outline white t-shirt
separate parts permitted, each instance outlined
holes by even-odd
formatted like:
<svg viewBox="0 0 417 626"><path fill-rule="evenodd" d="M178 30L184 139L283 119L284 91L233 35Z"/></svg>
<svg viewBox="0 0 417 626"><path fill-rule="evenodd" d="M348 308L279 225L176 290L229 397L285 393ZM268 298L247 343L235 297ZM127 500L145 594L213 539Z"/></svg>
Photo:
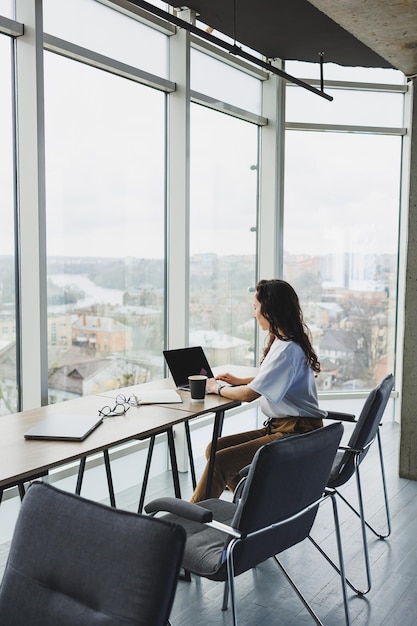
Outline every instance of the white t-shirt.
<svg viewBox="0 0 417 626"><path fill-rule="evenodd" d="M249 385L252 389L261 395L260 406L263 413L269 418L275 418L293 416L320 418L326 417L327 412L319 409L314 373L306 361L306 357L301 347L293 341L283 341L276 338L260 367L258 374Z"/></svg>

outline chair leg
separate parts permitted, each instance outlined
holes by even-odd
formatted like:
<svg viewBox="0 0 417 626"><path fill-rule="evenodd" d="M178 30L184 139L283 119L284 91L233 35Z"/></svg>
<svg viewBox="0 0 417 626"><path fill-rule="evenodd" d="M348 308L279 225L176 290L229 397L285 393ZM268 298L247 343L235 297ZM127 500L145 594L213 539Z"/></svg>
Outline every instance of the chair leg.
<svg viewBox="0 0 417 626"><path fill-rule="evenodd" d="M296 594L310 615L318 626L323 626L323 624L317 615L307 601L304 596L300 591L282 564L275 555L273 558L282 572Z"/></svg>
<svg viewBox="0 0 417 626"><path fill-rule="evenodd" d="M359 511L335 488L335 492L348 507L360 520L367 584L367 588L364 590L357 589L350 580L346 578L347 585L356 593L362 596L367 594L371 588L371 580L369 554L366 532L367 527L374 535L380 539L384 539L391 535L391 524L389 506L387 491L380 430L378 428L377 437L384 499L387 530L385 533L380 533L366 520L365 516L358 457L355 458L355 472L357 487ZM324 551L316 543L310 536L310 539L330 564L340 573L337 567Z"/></svg>
<svg viewBox="0 0 417 626"><path fill-rule="evenodd" d="M347 500L341 495L337 489L334 490L335 495L339 496L360 519L362 540L364 556L367 585L366 589L360 590L346 577L346 583L357 595L364 596L371 590L371 580L368 545L366 534L366 526L364 514L363 500L360 480L359 465L355 460L355 471L357 483L359 506L360 512L357 512ZM309 538L310 540L317 549L333 568L341 575L341 570L320 546L315 541L310 535Z"/></svg>
<svg viewBox="0 0 417 626"><path fill-rule="evenodd" d="M222 609L224 611L226 611L228 607L229 588L229 584L227 579L224 584L223 600Z"/></svg>
<svg viewBox="0 0 417 626"><path fill-rule="evenodd" d="M227 575L228 589L230 589L230 594L232 609L232 614L233 626L237 626L237 616L236 601L234 581L234 575L233 552L233 548L236 542L232 540L228 545L227 550L227 560L226 558L227 566Z"/></svg>
<svg viewBox="0 0 417 626"><path fill-rule="evenodd" d="M319 545L315 541L310 535L308 537L311 542L339 575L341 580L345 618L346 626L350 626L350 616L347 592L347 584L357 593L359 593L346 577L341 536L339 519L336 499L337 493L334 488L329 494L332 500L333 514L335 527L337 548L338 552L339 566L335 563ZM304 600L299 596L303 603L304 605ZM282 569L282 565L278 563ZM277 562L279 561L274 557ZM305 607L309 610L307 606Z"/></svg>
<svg viewBox="0 0 417 626"><path fill-rule="evenodd" d="M391 523L389 505L387 489L386 484L386 480L384 462L383 458L382 445L380 434L380 430L378 428L377 437L378 445L380 462L381 470L381 476L382 480L384 497L387 527L387 532L384 534L376 533L374 529L369 525L367 524L368 528L373 532L381 539L387 538L391 533Z"/></svg>
<svg viewBox="0 0 417 626"><path fill-rule="evenodd" d="M336 488L335 491L336 493L355 515L359 518L361 526L361 532L365 566L367 585L366 589L362 590L357 589L347 578L347 583L354 592L362 596L367 594L371 588L371 579L369 555L368 544L366 533L366 527L370 525L366 523L363 499L360 475L359 462L359 457L355 456L355 473L359 506L359 510L358 512Z"/></svg>
<svg viewBox="0 0 417 626"><path fill-rule="evenodd" d="M377 437L379 452L379 456L381 471L381 477L383 490L385 509L386 523L387 531L382 533L377 530L364 518L364 524L375 536L381 539L384 539L390 536L391 532L391 523L388 497L383 457L382 446L379 429L376 436ZM360 518L362 516L343 495L338 491L339 496L355 515Z"/></svg>
<svg viewBox="0 0 417 626"><path fill-rule="evenodd" d="M333 513L336 535L337 546L339 562L340 575L341 581L345 615L346 626L349 626L350 622L350 617L348 601L347 590L347 584L344 561L339 519L337 507L336 496L336 491L331 496L332 501Z"/></svg>

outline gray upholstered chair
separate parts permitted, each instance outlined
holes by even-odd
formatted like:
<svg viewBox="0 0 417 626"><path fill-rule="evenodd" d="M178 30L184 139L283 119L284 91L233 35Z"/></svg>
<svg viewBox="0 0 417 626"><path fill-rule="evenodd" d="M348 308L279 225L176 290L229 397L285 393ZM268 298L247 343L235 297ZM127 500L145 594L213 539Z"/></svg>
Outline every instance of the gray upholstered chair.
<svg viewBox="0 0 417 626"><path fill-rule="evenodd" d="M233 623L237 625L234 578L272 556L317 624L322 623L278 559L277 555L308 537L320 504L330 498L333 504L343 598L346 623L350 623L335 494L332 490L325 490L335 455L342 436L343 427L339 422L309 433L276 440L258 450L251 465L240 499L235 503L220 499L211 499L195 504L171 498L161 498L147 504L144 509L152 516L160 511L169 511L163 518L181 524L187 532L187 539L182 566L193 574L217 581L227 581L222 608L226 608L230 589ZM277 621L279 621L279 607L277 607Z"/></svg>
<svg viewBox="0 0 417 626"><path fill-rule="evenodd" d="M117 626L128 624L146 626L166 626L175 593L185 540L184 530L174 524L105 506L41 483L33 483L24 497L13 536L0 592L0 623L9 626L91 626L95 624Z"/></svg>

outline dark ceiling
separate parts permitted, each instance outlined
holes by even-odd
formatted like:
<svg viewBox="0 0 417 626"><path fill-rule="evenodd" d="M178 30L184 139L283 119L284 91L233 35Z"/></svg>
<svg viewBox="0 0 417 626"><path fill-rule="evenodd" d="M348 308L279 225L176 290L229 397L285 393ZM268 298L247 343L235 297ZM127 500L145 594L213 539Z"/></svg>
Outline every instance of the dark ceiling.
<svg viewBox="0 0 417 626"><path fill-rule="evenodd" d="M186 0L186 6L196 11L200 21L271 59L298 60L318 63L320 53L324 53L324 61L349 66L378 67L392 67L392 65L306 0ZM184 7L185 3L170 0L169 4L175 7Z"/></svg>

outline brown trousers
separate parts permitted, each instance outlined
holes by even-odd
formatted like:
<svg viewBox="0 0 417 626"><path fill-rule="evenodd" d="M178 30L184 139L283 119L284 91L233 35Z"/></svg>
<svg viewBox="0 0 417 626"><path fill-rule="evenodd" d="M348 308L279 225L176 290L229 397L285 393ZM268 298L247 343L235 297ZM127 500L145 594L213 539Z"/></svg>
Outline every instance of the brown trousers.
<svg viewBox="0 0 417 626"><path fill-rule="evenodd" d="M287 417L271 420L268 426L259 429L219 438L217 445L210 498L219 498L226 486L234 491L240 479L239 473L241 469L251 463L257 450L266 444L278 438L288 435L310 432L323 426L322 420L318 418ZM198 502L206 499L206 489L208 470L208 462L205 468L190 502ZM206 459L210 458L211 443L206 449Z"/></svg>

